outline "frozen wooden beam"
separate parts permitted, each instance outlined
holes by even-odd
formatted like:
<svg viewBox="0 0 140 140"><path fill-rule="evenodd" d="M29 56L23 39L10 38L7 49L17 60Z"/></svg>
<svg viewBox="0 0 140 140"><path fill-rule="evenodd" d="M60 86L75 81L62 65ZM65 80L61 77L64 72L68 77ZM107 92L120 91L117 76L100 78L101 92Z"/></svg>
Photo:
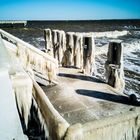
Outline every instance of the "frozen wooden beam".
<svg viewBox="0 0 140 140"><path fill-rule="evenodd" d="M64 52L66 51L66 35L64 31L62 30L52 30L52 35L53 45L53 49L54 59L55 57L58 61L60 66L61 64L62 66L62 61L64 60L62 60L64 56Z"/></svg>
<svg viewBox="0 0 140 140"><path fill-rule="evenodd" d="M93 73L94 71L95 73L95 48L94 39L92 35L90 36L85 35L84 37L83 35L83 69L84 73L88 75L92 75Z"/></svg>
<svg viewBox="0 0 140 140"><path fill-rule="evenodd" d="M52 33L51 29L45 29L44 32L45 46L45 48L48 54L49 53L52 57L53 55L53 50L52 37Z"/></svg>
<svg viewBox="0 0 140 140"><path fill-rule="evenodd" d="M59 44L59 41L58 30L52 30L52 40L53 48L53 52L54 58L58 59L57 58L57 51L59 46L58 42Z"/></svg>
<svg viewBox="0 0 140 140"><path fill-rule="evenodd" d="M122 92L124 89L125 83L124 78L123 63L123 48L121 44L122 43L115 42L111 42L110 41L109 46L107 57L107 60L105 65L106 71L106 77L107 83L118 91Z"/></svg>
<svg viewBox="0 0 140 140"><path fill-rule="evenodd" d="M82 39L82 37L80 33L78 35L78 33L74 35L74 55L73 53L74 57L74 66L77 68L81 68L82 66L82 62L83 58L81 56L83 53Z"/></svg>
<svg viewBox="0 0 140 140"><path fill-rule="evenodd" d="M67 67L72 66L73 54L73 39L71 35L70 34L66 34L66 41L65 45L66 43L66 48L64 52L64 54L62 60L62 66Z"/></svg>

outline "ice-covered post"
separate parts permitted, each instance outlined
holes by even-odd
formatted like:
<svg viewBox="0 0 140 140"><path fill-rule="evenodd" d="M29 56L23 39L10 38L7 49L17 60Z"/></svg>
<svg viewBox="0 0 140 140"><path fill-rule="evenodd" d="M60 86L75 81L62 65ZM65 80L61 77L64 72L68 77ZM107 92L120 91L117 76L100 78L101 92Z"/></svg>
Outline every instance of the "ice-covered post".
<svg viewBox="0 0 140 140"><path fill-rule="evenodd" d="M90 36L84 36L83 39L83 49L84 47L83 52L83 72L88 75L92 75L93 73L94 68L95 70L95 48L94 39L92 35Z"/></svg>
<svg viewBox="0 0 140 140"><path fill-rule="evenodd" d="M80 33L78 33L74 35L74 66L78 68L81 68L82 67L81 64L82 61L80 61L84 58L81 58L82 42L81 40L82 38Z"/></svg>
<svg viewBox="0 0 140 140"><path fill-rule="evenodd" d="M106 79L107 83L118 91L121 92L123 92L125 84L124 78L123 63L123 48L121 44L122 43L115 42L110 42L109 45L109 47L107 56L107 60L105 65L106 71Z"/></svg>
<svg viewBox="0 0 140 140"><path fill-rule="evenodd" d="M66 46L65 42L66 40L65 36L65 32L60 30L58 31L59 41L58 54L58 61L61 66L62 62L62 59L64 55L64 51L66 50Z"/></svg>
<svg viewBox="0 0 140 140"><path fill-rule="evenodd" d="M60 66L62 63L62 59L64 55L64 53L66 49L66 36L64 31L60 30L53 30L52 33L53 46L53 50L54 58L56 58L58 61Z"/></svg>
<svg viewBox="0 0 140 140"><path fill-rule="evenodd" d="M69 32L67 33L66 34L66 50L64 51L64 55L62 61L62 66L72 66L73 64L73 53L74 43L73 36L73 32Z"/></svg>
<svg viewBox="0 0 140 140"><path fill-rule="evenodd" d="M52 40L53 48L53 52L54 58L57 58L57 52L59 45L59 41L58 30L52 30Z"/></svg>
<svg viewBox="0 0 140 140"><path fill-rule="evenodd" d="M51 55L53 56L53 50L52 37L52 33L50 29L45 29L44 32L45 46L46 51Z"/></svg>

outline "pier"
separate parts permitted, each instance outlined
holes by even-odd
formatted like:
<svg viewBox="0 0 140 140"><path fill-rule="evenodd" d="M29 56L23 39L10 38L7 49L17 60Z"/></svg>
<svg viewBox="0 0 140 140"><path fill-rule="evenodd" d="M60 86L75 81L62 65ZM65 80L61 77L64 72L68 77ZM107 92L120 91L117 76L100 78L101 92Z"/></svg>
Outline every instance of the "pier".
<svg viewBox="0 0 140 140"><path fill-rule="evenodd" d="M12 90L5 90L5 93L9 94L13 94L15 98L12 99L12 104L17 104L17 112L23 118L26 130L28 128L28 124L31 112L31 104L37 109L37 113L42 129L45 133L45 139L62 140L100 140L104 139L109 140L131 140L140 139L140 111L139 104L131 102L128 96L124 95L123 92L125 85L123 67L123 48L120 42L110 42L108 49L107 59L105 64L104 64L106 72L106 82L100 80L95 77L96 73L95 52L96 50L94 42L94 33L65 32L61 30L57 30L45 29L44 31L45 49L41 51L35 47L0 29L1 40L1 44L7 53L5 55L1 52L0 57L2 61L0 61L1 68L6 67L7 71L6 75L9 76L9 87L6 88ZM2 77L6 74L0 71L0 81L2 85ZM9 58L6 63L5 58ZM17 121L20 121L17 115ZM20 129L22 129L19 123ZM1 95L6 96L1 93Z"/></svg>
<svg viewBox="0 0 140 140"><path fill-rule="evenodd" d="M6 20L7 21L2 20L1 22L0 20L0 27L3 28L16 27L25 27L27 25L27 21L17 20L8 20L10 21Z"/></svg>

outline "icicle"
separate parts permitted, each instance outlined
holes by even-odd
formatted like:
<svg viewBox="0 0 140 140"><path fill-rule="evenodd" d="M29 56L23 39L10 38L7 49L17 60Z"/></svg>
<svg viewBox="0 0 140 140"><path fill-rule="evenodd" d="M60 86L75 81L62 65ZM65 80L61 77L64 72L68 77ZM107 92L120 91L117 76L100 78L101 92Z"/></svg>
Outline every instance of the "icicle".
<svg viewBox="0 0 140 140"><path fill-rule="evenodd" d="M41 125L42 132L44 129L45 134L45 138L47 138L48 140L49 136L49 132L48 127L40 111L40 109L38 109L38 115Z"/></svg>
<svg viewBox="0 0 140 140"><path fill-rule="evenodd" d="M36 108L38 117L39 119L40 125L41 123L41 130L45 132L45 137L46 139L50 139L49 136L49 132L47 124L44 119L40 110L38 107L38 106L34 98L33 99L33 106ZM35 90L34 88L34 92L37 92ZM35 95L33 92L34 96L35 96Z"/></svg>
<svg viewBox="0 0 140 140"><path fill-rule="evenodd" d="M50 81L54 81L54 79L56 79L55 73L56 75L57 71L56 73L57 66L50 61L45 60L45 58L44 57L33 52L30 49L26 48L26 49L22 46L19 45L18 48L18 56L23 63L21 64L24 65L24 68L29 69L29 68L34 69L39 72L43 74L47 74Z"/></svg>
<svg viewBox="0 0 140 140"><path fill-rule="evenodd" d="M136 121L137 117L133 117L133 115L130 116L132 117L128 119L126 116L123 116L123 120L121 116L117 116L117 117L114 116L110 118L105 119L105 120L103 119L91 122L86 123L82 125L80 124L76 124L69 127L66 134L65 140L76 140L74 139L81 140L85 140L83 139L90 140L94 139L97 140L134 140L139 140L139 136L138 132L140 128L140 125L136 125Z"/></svg>
<svg viewBox="0 0 140 140"><path fill-rule="evenodd" d="M24 68L26 67L27 63L27 59L26 50L25 46L22 45L18 43L16 44L17 46L17 57L21 59L20 60Z"/></svg>
<svg viewBox="0 0 140 140"><path fill-rule="evenodd" d="M47 63L46 61L46 66L48 77L50 83L53 82L55 82L56 83L55 79L56 81L56 76L58 67L54 64L48 61Z"/></svg>
<svg viewBox="0 0 140 140"><path fill-rule="evenodd" d="M32 93L33 85L31 79L24 73L18 73L15 75L11 76L11 77L13 84L12 83L14 91L17 103L17 104L20 114L24 119L26 127L27 129L28 124L28 120L30 115L30 111L32 102Z"/></svg>

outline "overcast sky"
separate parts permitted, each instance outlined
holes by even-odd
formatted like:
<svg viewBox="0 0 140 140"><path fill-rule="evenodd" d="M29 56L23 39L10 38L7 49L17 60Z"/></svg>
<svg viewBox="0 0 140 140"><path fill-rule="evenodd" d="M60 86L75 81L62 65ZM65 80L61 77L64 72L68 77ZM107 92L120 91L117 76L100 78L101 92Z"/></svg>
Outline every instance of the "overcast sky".
<svg viewBox="0 0 140 140"><path fill-rule="evenodd" d="M85 20L104 19L140 19L140 0L0 0L0 20Z"/></svg>

